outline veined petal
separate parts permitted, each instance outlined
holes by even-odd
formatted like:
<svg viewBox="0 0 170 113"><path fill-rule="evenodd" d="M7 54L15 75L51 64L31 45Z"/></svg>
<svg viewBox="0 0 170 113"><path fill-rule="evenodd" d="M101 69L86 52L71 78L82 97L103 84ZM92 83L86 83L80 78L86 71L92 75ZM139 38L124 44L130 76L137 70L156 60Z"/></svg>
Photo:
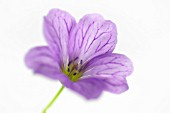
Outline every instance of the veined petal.
<svg viewBox="0 0 170 113"><path fill-rule="evenodd" d="M59 59L61 61L65 64L68 59L68 53L67 49L68 43L68 39L70 35L70 33L74 27L76 23L75 19L68 13L64 11L57 9L52 9L48 14L48 15L44 17L44 34L47 41L52 51Z"/></svg>
<svg viewBox="0 0 170 113"><path fill-rule="evenodd" d="M85 71L84 76L92 76L103 77L120 76L125 77L131 74L133 70L133 65L130 59L124 55L120 54L112 53L106 53L108 54L104 54L96 57L87 63L85 67L86 67L86 73Z"/></svg>
<svg viewBox="0 0 170 113"><path fill-rule="evenodd" d="M87 63L85 67L86 67L86 71L84 74L82 78L83 79L95 78L99 80L102 85L103 83L104 88L103 89L112 93L119 94L129 89L126 79L126 77L132 73L133 69L133 65L130 59L124 55L120 54L112 53L108 53L96 57L91 60Z"/></svg>
<svg viewBox="0 0 170 113"><path fill-rule="evenodd" d="M85 62L97 56L108 52L112 52L115 47L117 40L117 36L116 25L112 22L108 20L104 20L103 17L97 14L88 14L90 15L85 15L79 22L73 31L70 38L69 43L70 44L69 48L69 52L70 58L74 59L75 57L79 57L79 60L81 60L84 62Z"/></svg>
<svg viewBox="0 0 170 113"><path fill-rule="evenodd" d="M101 77L97 79L100 79L102 84L104 84L105 88L103 89L105 90L112 93L117 94L123 93L124 92L128 90L129 88L127 83L126 78L119 76L116 76L112 77Z"/></svg>
<svg viewBox="0 0 170 113"><path fill-rule="evenodd" d="M90 78L86 79L82 79L76 82L74 82L68 81L63 83L66 87L78 93L83 96L87 99L93 99L98 98L101 94L103 90L105 87L102 83L100 79L96 78Z"/></svg>
<svg viewBox="0 0 170 113"><path fill-rule="evenodd" d="M52 55L51 50L46 46L39 46L41 47L36 47L32 49L27 53L25 58L25 62L28 68L31 68L36 73L41 74L47 77L54 79L59 79L60 74L61 72L60 73L60 68L58 63L55 57L53 56Z"/></svg>
<svg viewBox="0 0 170 113"><path fill-rule="evenodd" d="M125 78L120 76L120 77L90 77L82 79L78 80L80 81L74 82L73 82L69 80L65 79L64 82L61 83L68 88L74 91L83 96L87 99L95 99L99 97L100 95L101 97L101 95L104 90L115 94L119 94L125 91L129 88Z"/></svg>

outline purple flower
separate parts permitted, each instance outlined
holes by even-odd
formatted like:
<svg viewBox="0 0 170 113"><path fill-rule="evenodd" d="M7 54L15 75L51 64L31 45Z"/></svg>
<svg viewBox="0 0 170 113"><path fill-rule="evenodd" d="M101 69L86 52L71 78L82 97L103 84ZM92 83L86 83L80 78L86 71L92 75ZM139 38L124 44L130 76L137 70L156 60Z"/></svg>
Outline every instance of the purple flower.
<svg viewBox="0 0 170 113"><path fill-rule="evenodd" d="M77 24L74 18L68 13L64 11L57 9L52 9L44 19L44 33L48 46L42 46L36 47L30 50L27 54L25 59L26 65L36 73L43 75L52 79L58 80L66 87L82 95L87 99L91 99L99 97L103 91L108 91L112 93L119 94L129 89L126 79L126 77L132 73L133 68L131 60L124 55L115 53L111 53L114 49L117 42L117 33L115 24L109 20L105 20L101 15L97 14L91 14L85 15Z"/></svg>

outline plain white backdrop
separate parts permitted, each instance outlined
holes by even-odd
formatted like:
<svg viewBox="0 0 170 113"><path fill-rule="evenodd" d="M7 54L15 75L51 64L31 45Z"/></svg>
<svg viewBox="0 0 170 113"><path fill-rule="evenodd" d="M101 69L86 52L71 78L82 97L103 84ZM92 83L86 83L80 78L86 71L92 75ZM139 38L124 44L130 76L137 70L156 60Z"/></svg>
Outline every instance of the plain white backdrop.
<svg viewBox="0 0 170 113"><path fill-rule="evenodd" d="M41 77L43 76L33 75L31 70L27 69L24 63L24 57L27 51L34 46L45 45L46 43L43 36L42 29L43 16L47 14L50 9L55 8L59 8L67 11L73 15L78 20L84 15L88 13L98 13L104 16L105 19L111 20L117 25L118 31L118 41L115 52L125 54L130 58L131 58L134 64L134 71L132 75L127 78L130 89L126 92L120 95L117 95L105 92L103 94L98 100L87 101L82 97L73 92L68 89L64 89L64 90L58 99L49 110L47 113L66 113L70 112L77 113L170 113L170 44L170 0L0 0L0 113L41 113L41 111L53 97L57 92L61 85L58 81L54 81Z"/></svg>

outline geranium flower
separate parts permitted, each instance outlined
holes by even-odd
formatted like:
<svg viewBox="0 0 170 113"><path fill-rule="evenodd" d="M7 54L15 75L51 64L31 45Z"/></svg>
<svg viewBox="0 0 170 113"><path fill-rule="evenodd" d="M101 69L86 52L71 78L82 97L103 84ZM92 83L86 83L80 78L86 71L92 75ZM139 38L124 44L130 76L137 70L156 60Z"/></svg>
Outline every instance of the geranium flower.
<svg viewBox="0 0 170 113"><path fill-rule="evenodd" d="M52 9L44 19L44 33L48 46L42 46L36 47L30 50L27 54L25 59L26 65L36 73L43 75L46 77L56 80L59 80L62 84L64 86L82 95L87 99L91 99L99 97L103 91L108 91L112 93L119 94L129 89L126 79L126 77L132 73L133 68L132 63L130 59L124 55L115 53L112 53L116 45L117 41L117 32L115 24L109 20L105 20L101 15L97 14L88 14L81 18L81 19L77 24L74 18L68 13L64 11L57 9ZM63 88L60 90L60 93Z"/></svg>

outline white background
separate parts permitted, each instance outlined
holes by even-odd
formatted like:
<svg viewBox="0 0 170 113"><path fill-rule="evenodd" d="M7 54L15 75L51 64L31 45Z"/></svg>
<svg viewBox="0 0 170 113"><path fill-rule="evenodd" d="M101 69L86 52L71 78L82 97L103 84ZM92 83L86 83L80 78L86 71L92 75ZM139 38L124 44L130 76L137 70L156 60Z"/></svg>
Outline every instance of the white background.
<svg viewBox="0 0 170 113"><path fill-rule="evenodd" d="M40 113L41 111L53 97L61 86L59 82L50 80L37 75L33 75L32 71L26 68L24 62L24 56L29 49L35 46L46 44L42 32L42 26L43 16L52 8L59 8L67 11L73 15L78 20L84 15L88 13L98 13L103 14L104 18L109 19L116 23L118 30L118 43L115 52L125 54L132 59L134 66L134 73L127 78L130 89L126 92L120 95L117 95L105 92L102 97L97 100L88 101L68 89L65 89L53 106L49 109L48 113L106 113L170 113L170 44L170 0L91 0L16 0L0 0L0 113Z"/></svg>

